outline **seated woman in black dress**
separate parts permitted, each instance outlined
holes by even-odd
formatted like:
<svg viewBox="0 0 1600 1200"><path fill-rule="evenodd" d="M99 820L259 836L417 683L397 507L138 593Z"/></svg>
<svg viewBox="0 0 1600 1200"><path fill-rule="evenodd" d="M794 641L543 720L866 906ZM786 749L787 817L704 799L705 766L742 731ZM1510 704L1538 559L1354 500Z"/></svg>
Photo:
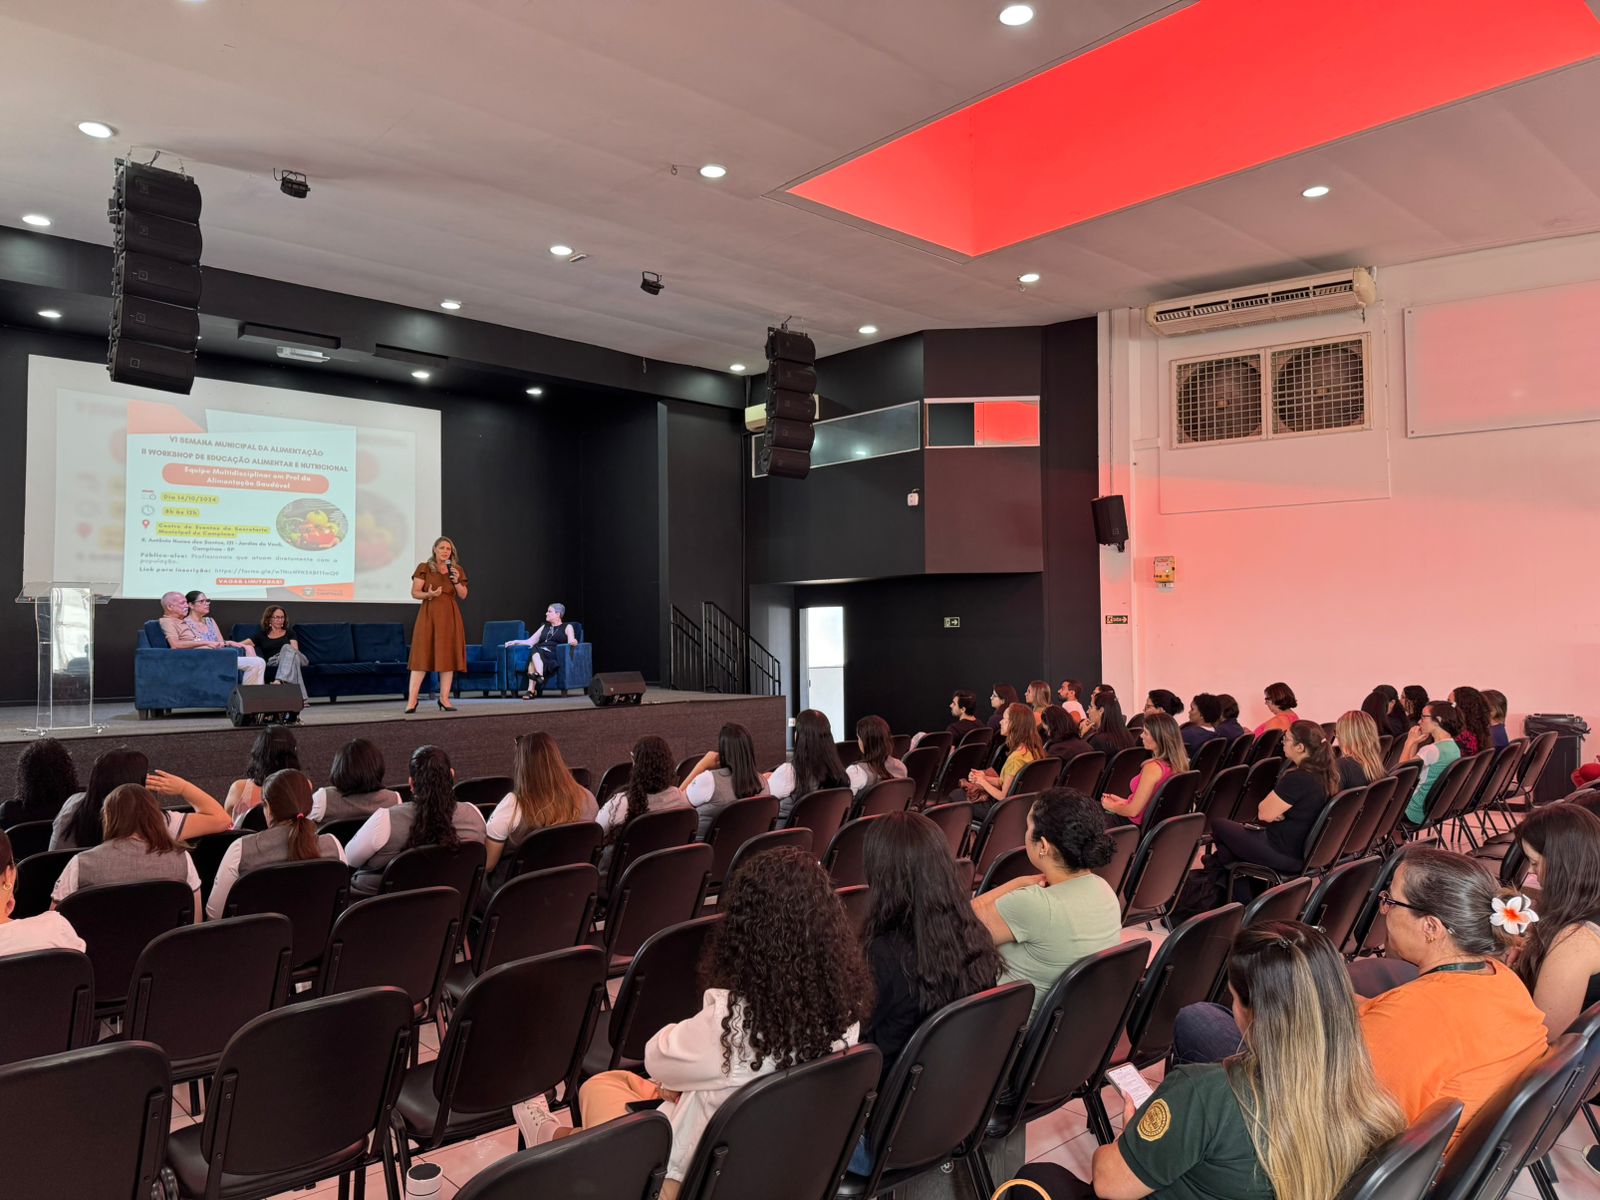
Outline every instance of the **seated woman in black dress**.
<svg viewBox="0 0 1600 1200"><path fill-rule="evenodd" d="M301 675L301 668L308 661L300 651L292 628L287 621L285 608L278 605L269 605L262 613L260 630L250 637L258 654L266 663L266 681L296 684L301 694L303 708L308 701L306 688Z"/></svg>
<svg viewBox="0 0 1600 1200"><path fill-rule="evenodd" d="M1261 801L1256 822L1249 825L1226 819L1213 820L1214 847L1210 861L1212 866L1228 866L1236 862L1255 863L1279 872L1298 872L1303 868L1307 837L1325 805L1340 788L1340 778L1327 737L1318 723L1299 719L1288 728L1283 745L1288 762L1270 794Z"/></svg>

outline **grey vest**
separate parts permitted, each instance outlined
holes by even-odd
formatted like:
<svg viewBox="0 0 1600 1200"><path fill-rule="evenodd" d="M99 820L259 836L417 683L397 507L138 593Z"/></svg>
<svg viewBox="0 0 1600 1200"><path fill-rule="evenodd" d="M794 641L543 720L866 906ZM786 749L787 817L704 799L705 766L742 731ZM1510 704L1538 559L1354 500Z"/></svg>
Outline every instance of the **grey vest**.
<svg viewBox="0 0 1600 1200"><path fill-rule="evenodd" d="M77 857L78 887L82 888L165 879L170 879L187 883L189 860L188 852L149 853L142 841L131 837L106 842L79 853Z"/></svg>
<svg viewBox="0 0 1600 1200"><path fill-rule="evenodd" d="M713 798L697 808L699 823L697 838L703 840L707 836L714 818L737 799L734 792L731 769L718 768L708 772L713 782Z"/></svg>
<svg viewBox="0 0 1600 1200"><path fill-rule="evenodd" d="M407 802L388 809L389 837L384 846L370 857L359 869L364 873L382 871L405 847L418 811L415 803ZM457 803L453 811L452 824L461 841L483 843L485 839L485 822L481 812L474 805Z"/></svg>
<svg viewBox="0 0 1600 1200"><path fill-rule="evenodd" d="M240 840L239 875L243 875L259 867L290 861L290 845L293 833L293 824L283 823L271 827L266 831L250 835ZM338 858L339 842L331 835L320 835L317 840L319 856L323 858Z"/></svg>
<svg viewBox="0 0 1600 1200"><path fill-rule="evenodd" d="M325 785L324 790L324 809L319 823L323 825L335 821L369 816L380 809L397 805L401 802L398 793L388 789L382 789L372 792L346 795L331 785Z"/></svg>

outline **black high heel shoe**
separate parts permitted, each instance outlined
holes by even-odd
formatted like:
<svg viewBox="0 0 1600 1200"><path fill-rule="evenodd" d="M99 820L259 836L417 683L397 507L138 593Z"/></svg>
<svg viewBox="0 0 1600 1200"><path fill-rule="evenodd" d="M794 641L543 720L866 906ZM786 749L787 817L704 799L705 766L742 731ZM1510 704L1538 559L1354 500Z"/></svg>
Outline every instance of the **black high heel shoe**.
<svg viewBox="0 0 1600 1200"><path fill-rule="evenodd" d="M445 712L453 713L459 711L456 707L446 705L441 698L436 698L439 709Z"/></svg>
<svg viewBox="0 0 1600 1200"><path fill-rule="evenodd" d="M411 715L417 713L417 705L413 703L404 710L405 715Z"/></svg>

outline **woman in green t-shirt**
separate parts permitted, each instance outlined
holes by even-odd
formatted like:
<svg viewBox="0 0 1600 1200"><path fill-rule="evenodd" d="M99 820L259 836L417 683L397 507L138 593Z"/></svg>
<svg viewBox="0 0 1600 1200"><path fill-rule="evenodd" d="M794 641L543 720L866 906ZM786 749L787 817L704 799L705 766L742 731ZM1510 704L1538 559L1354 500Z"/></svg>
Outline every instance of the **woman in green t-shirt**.
<svg viewBox="0 0 1600 1200"><path fill-rule="evenodd" d="M1024 1169L1020 1177L1042 1184L1053 1199L1154 1196L1163 1200L1330 1200L1375 1149L1406 1126L1399 1106L1378 1083L1359 1027L1349 980L1342 960L1324 933L1297 922L1268 922L1239 932L1227 970L1234 1011L1245 1037L1242 1052L1220 1064L1173 1067L1151 1097L1138 1108L1128 1104L1124 1132L1118 1141L1095 1151L1090 1184L1041 1163Z"/></svg>

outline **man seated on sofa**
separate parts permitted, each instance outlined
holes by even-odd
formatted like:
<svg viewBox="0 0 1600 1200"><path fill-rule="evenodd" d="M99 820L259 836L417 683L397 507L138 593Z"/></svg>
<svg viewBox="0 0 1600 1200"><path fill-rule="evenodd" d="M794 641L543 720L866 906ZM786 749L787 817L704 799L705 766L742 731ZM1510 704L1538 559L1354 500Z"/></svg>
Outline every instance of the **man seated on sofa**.
<svg viewBox="0 0 1600 1200"><path fill-rule="evenodd" d="M177 650L197 649L237 648L244 651L237 660L244 684L260 684L264 681L265 661L256 655L252 643L224 640L216 623L209 615L210 601L202 592L192 592L187 596L178 592L167 592L162 597L163 615L159 621L170 648Z"/></svg>
<svg viewBox="0 0 1600 1200"><path fill-rule="evenodd" d="M554 647L563 641L576 649L579 643L574 625L565 621L565 605L554 602L546 611L544 623L530 638L505 642L506 647L527 646L533 649L528 666L529 688L520 695L524 699L532 699L540 694L553 657Z"/></svg>

